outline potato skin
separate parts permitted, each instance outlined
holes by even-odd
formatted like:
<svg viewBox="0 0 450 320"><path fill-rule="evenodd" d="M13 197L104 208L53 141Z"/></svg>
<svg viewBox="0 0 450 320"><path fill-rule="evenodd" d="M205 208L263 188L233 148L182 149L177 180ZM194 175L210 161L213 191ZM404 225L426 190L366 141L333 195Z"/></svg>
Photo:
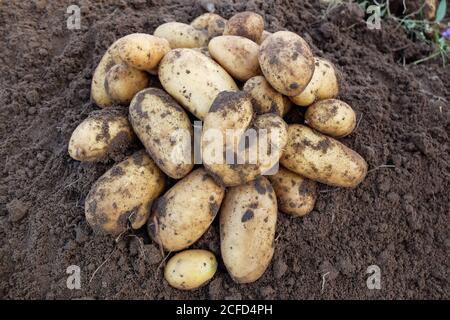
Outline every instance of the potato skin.
<svg viewBox="0 0 450 320"><path fill-rule="evenodd" d="M154 36L166 39L172 49L181 48L193 48L206 46L208 42L207 32L199 30L190 25L182 23L176 22L169 22L158 26L154 32Z"/></svg>
<svg viewBox="0 0 450 320"><path fill-rule="evenodd" d="M133 229L138 229L144 225L149 215L152 202L163 190L165 183L165 176L147 154L142 150L137 152L123 161L115 165L103 175L95 182L86 198L85 207L86 220L95 232L110 234L116 236L127 230L129 222Z"/></svg>
<svg viewBox="0 0 450 320"><path fill-rule="evenodd" d="M356 115L353 109L346 103L340 100L334 99L328 99L317 102L309 107L308 108L305 114L305 123L324 134L337 138L346 136L352 133L356 126Z"/></svg>
<svg viewBox="0 0 450 320"><path fill-rule="evenodd" d="M272 33L265 30L264 30L258 43L260 46L268 36L272 35Z"/></svg>
<svg viewBox="0 0 450 320"><path fill-rule="evenodd" d="M209 43L208 48L211 55L228 73L238 80L245 81L261 73L258 60L259 46L254 42L246 38L238 36L219 36L212 39Z"/></svg>
<svg viewBox="0 0 450 320"><path fill-rule="evenodd" d="M226 24L227 20L217 14L208 12L199 16L192 21L190 25L196 29L201 30L206 30L208 34L208 38L210 39L214 37L222 35Z"/></svg>
<svg viewBox="0 0 450 320"><path fill-rule="evenodd" d="M106 73L105 86L106 91L113 103L128 105L136 93L149 86L149 77L147 73L143 71L130 67L124 63L122 63L114 66Z"/></svg>
<svg viewBox="0 0 450 320"><path fill-rule="evenodd" d="M199 119L203 120L217 95L222 91L237 91L238 89L236 84L230 75L218 64L203 54L192 49L173 49L161 61L158 74L161 83L165 90L181 104L185 108L195 115Z"/></svg>
<svg viewBox="0 0 450 320"><path fill-rule="evenodd" d="M152 215L148 222L148 231L151 237L157 242L167 251L178 251L187 248L198 240L208 229L215 217L223 200L225 189L217 184L207 173L203 168L199 168L178 182L161 197L155 202L152 211Z"/></svg>
<svg viewBox="0 0 450 320"><path fill-rule="evenodd" d="M304 39L292 32L286 31L279 31L267 37L260 47L259 60L261 69L266 79L274 89L283 94L289 96L295 96L301 93L306 87L310 81L313 75L315 66L313 55L309 46Z"/></svg>
<svg viewBox="0 0 450 320"><path fill-rule="evenodd" d="M220 213L221 252L224 263L229 273L235 282L242 283L248 283L253 282L260 278L270 264L274 251L274 240L277 216L277 202L275 193L269 181L264 177L258 177L256 180L243 185L231 188L227 192Z"/></svg>
<svg viewBox="0 0 450 320"><path fill-rule="evenodd" d="M193 131L191 123L187 114L178 104L175 100L162 90L155 88L149 88L137 93L130 105L129 112L129 116L131 124L138 137L160 169L169 176L175 179L179 179L187 175L192 169L194 165L192 147Z"/></svg>
<svg viewBox="0 0 450 320"><path fill-rule="evenodd" d="M171 258L170 258L165 267L164 274L166 281L173 287L182 290L193 290L202 286L212 279L217 270L218 264L214 254L205 250L193 249L191 250L186 250L176 254Z"/></svg>
<svg viewBox="0 0 450 320"><path fill-rule="evenodd" d="M281 158L280 163L286 168L309 179L333 186L353 188L363 181L367 173L367 164L363 158L357 153L336 140L320 133L304 125L293 124L288 127L288 142Z"/></svg>
<svg viewBox="0 0 450 320"><path fill-rule="evenodd" d="M281 212L292 215L301 217L307 214L313 210L317 196L317 186L316 182L305 178L297 174L282 167L280 167L277 173L273 175L268 175L267 177L270 181L277 196L278 207Z"/></svg>
<svg viewBox="0 0 450 320"><path fill-rule="evenodd" d="M230 35L241 36L249 39L255 42L255 43L259 43L264 29L264 20L262 16L256 13L247 11L245 12L237 13L228 20L223 31L223 35Z"/></svg>

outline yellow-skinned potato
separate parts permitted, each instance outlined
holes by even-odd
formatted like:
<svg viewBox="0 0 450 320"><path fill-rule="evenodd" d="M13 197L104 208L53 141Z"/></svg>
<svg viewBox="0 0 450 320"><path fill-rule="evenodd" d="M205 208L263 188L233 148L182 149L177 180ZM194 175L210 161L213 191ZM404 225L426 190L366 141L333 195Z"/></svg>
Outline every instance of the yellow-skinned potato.
<svg viewBox="0 0 450 320"><path fill-rule="evenodd" d="M256 13L247 11L245 12L238 13L230 18L225 25L223 35L230 35L241 36L249 39L259 44L264 28L264 20L262 16Z"/></svg>
<svg viewBox="0 0 450 320"><path fill-rule="evenodd" d="M69 154L74 160L83 161L96 162L106 160L111 155L130 145L135 138L135 136L126 116L122 110L115 108L109 108L107 109L94 111L84 121L79 124L72 134L68 147Z"/></svg>
<svg viewBox="0 0 450 320"><path fill-rule="evenodd" d="M313 76L311 80L303 92L296 96L291 97L292 102L300 106L308 106L317 101L328 99L336 97L339 93L339 89L338 80L336 74L335 69L332 63L322 58L315 57L315 68Z"/></svg>
<svg viewBox="0 0 450 320"><path fill-rule="evenodd" d="M175 49L167 53L160 63L158 75L161 83L165 90L183 106L197 117L202 120L208 112L212 103L220 91L237 91L238 89L232 77L219 65L214 61L203 54L192 49Z"/></svg>
<svg viewBox="0 0 450 320"><path fill-rule="evenodd" d="M357 153L336 140L310 128L304 125L293 124L288 127L288 142L281 158L280 163L286 168L296 173L312 180L333 186L353 188L363 181L367 173L367 164L363 158Z"/></svg>
<svg viewBox="0 0 450 320"><path fill-rule="evenodd" d="M262 44L267 37L271 35L272 35L272 33L265 30L264 30L261 36L260 40L258 44Z"/></svg>
<svg viewBox="0 0 450 320"><path fill-rule="evenodd" d="M179 48L193 48L206 46L208 42L208 36L206 31L199 30L190 25L182 23L176 22L169 22L161 25L154 31L154 36L166 39L172 49Z"/></svg>
<svg viewBox="0 0 450 320"><path fill-rule="evenodd" d="M149 88L140 92L135 96L130 105L129 114L131 124L138 137L161 170L174 179L180 179L189 173L193 167L193 151L191 146L193 137L193 130L189 117L181 106L163 90L155 88Z"/></svg>
<svg viewBox="0 0 450 320"><path fill-rule="evenodd" d="M203 14L198 17L192 21L190 25L196 29L201 30L207 30L209 39L217 36L222 35L225 27L225 24L227 20L223 18L219 15L214 13L208 13Z"/></svg>
<svg viewBox="0 0 450 320"><path fill-rule="evenodd" d="M261 74L258 58L259 46L254 42L246 38L238 36L219 36L210 40L208 48L211 55L228 73L238 80L245 81L254 76Z"/></svg>
<svg viewBox="0 0 450 320"><path fill-rule="evenodd" d="M149 77L147 73L129 66L125 62L114 66L106 73L105 84L106 91L113 103L128 105L136 93L149 86Z"/></svg>
<svg viewBox="0 0 450 320"><path fill-rule="evenodd" d="M94 231L114 235L116 236L127 230L129 225L134 229L138 229L143 226L146 222L150 213L150 208L154 199L158 197L163 190L165 183L165 176L159 169L149 156L143 151L139 151L134 154L123 161L115 165L97 180L92 187L86 199L85 206L85 213L87 221Z"/></svg>
<svg viewBox="0 0 450 320"><path fill-rule="evenodd" d="M296 216L304 216L313 210L317 196L317 186L316 182L303 177L282 167L281 166L276 174L267 176L270 181L277 196L278 208L282 212Z"/></svg>
<svg viewBox="0 0 450 320"><path fill-rule="evenodd" d="M209 52L208 47L201 47L199 48L192 48L192 50L196 51L203 54L204 55L209 58L211 58L211 56Z"/></svg>
<svg viewBox="0 0 450 320"><path fill-rule="evenodd" d="M221 250L222 258L227 269L233 280L239 283L248 283L253 282L260 278L270 264L274 251L274 240L277 215L277 202L275 193L269 181L264 177L260 177L255 180L244 185L231 188L228 190L220 211L220 222Z"/></svg>
<svg viewBox="0 0 450 320"><path fill-rule="evenodd" d="M195 249L188 250L175 254L167 263L165 267L164 274L166 281L173 287L182 290L191 290L196 289L202 286L212 279L217 270L218 263L213 253L205 250Z"/></svg>
<svg viewBox="0 0 450 320"><path fill-rule="evenodd" d="M314 58L310 48L306 41L298 35L292 32L286 31L279 31L267 37L260 47L259 60L261 69L266 79L274 89L283 94L289 96L295 96L301 93L306 87L310 81L313 75L315 67Z"/></svg>
<svg viewBox="0 0 450 320"><path fill-rule="evenodd" d="M155 203L148 224L148 231L152 238L161 245L166 251L178 251L187 248L198 240L208 229L215 217L223 200L225 189L217 184L207 173L202 167L192 172L187 176L178 182L160 198Z"/></svg>

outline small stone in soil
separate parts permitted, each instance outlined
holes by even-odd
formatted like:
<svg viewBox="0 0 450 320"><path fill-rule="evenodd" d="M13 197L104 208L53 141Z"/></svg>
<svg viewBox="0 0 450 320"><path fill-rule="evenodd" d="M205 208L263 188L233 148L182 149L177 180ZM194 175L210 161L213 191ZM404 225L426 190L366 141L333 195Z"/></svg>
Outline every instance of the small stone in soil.
<svg viewBox="0 0 450 320"><path fill-rule="evenodd" d="M12 222L17 222L24 218L28 211L29 207L30 206L26 203L25 203L18 199L14 199L6 205L7 210L9 214L9 220Z"/></svg>

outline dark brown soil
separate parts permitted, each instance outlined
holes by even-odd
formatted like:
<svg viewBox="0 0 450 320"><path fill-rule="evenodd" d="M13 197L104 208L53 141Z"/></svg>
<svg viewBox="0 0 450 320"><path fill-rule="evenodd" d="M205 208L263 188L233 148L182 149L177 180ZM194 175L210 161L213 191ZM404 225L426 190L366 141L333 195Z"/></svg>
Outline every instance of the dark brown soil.
<svg viewBox="0 0 450 320"><path fill-rule="evenodd" d="M117 243L110 237L94 235L84 219L84 201L92 183L114 163L86 164L72 160L67 154L67 144L73 129L97 107L90 102L90 84L93 71L107 47L118 37L134 32L152 32L159 24L171 20L189 22L204 11L201 4L189 0L78 1L82 11L81 31L67 30L65 11L70 2L38 0L34 1L2 1L0 5L0 216L0 298L76 298L141 299L214 298L329 299L342 298L368 299L450 298L449 273L450 225L449 212L449 135L450 67L443 68L438 59L416 66L409 63L430 53L432 48L410 41L403 30L390 21L383 21L381 30L369 30L360 19L362 15L353 8L325 16L317 1L234 1L216 6L218 13L228 18L234 13L247 10L256 11L264 16L269 31L286 29L299 33L311 44L315 54L328 58L339 67L342 78L342 99L354 107L359 119L357 130L342 141L364 156L371 168L366 179L355 191L321 186L315 210L304 218L293 218L280 213L277 228L276 252L271 265L262 278L253 284L238 285L233 282L222 265L211 283L193 293L171 289L163 279L159 251L143 230L125 237ZM217 223L194 247L208 248L220 257ZM374 263L381 268L381 290L369 290L366 285L366 268ZM82 290L68 290L66 268L71 265L81 266Z"/></svg>

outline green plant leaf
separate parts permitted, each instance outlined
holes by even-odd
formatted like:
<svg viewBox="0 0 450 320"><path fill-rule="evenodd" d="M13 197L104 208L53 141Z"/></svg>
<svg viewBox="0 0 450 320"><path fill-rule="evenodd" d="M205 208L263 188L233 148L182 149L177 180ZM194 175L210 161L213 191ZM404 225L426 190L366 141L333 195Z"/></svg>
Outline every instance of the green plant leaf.
<svg viewBox="0 0 450 320"><path fill-rule="evenodd" d="M438 8L436 12L436 16L435 20L437 23L441 22L444 18L446 13L447 7L447 5L446 0L441 0L439 4Z"/></svg>

